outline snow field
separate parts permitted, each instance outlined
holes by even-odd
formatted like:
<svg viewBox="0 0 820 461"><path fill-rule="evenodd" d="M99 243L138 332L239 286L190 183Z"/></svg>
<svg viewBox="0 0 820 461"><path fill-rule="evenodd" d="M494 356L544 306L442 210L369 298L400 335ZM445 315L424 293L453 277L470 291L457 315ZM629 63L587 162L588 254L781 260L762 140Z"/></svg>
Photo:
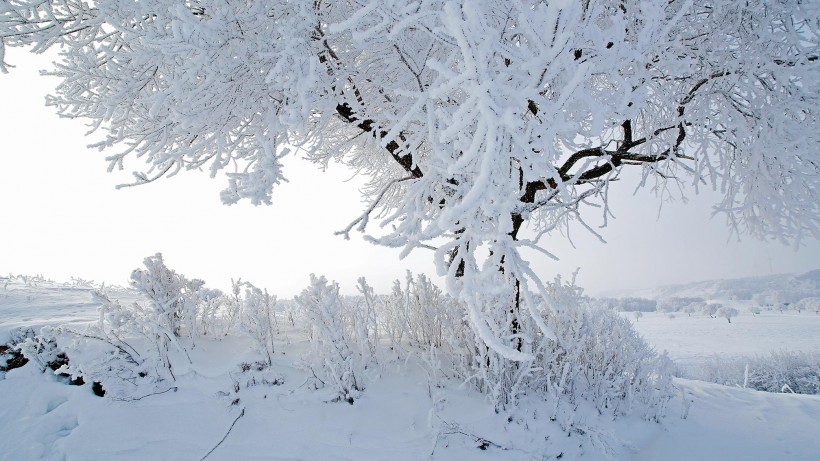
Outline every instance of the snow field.
<svg viewBox="0 0 820 461"><path fill-rule="evenodd" d="M820 352L820 316L812 312L790 312L764 311L760 314L753 315L747 311L747 302L738 302L737 308L741 313L730 322L723 318L714 318L698 313L690 315L678 311L672 319L665 313L647 312L636 322L631 313L623 313L641 335L658 350L666 350L672 359L683 365L701 363L711 360L716 355L725 359L767 354L774 351Z"/></svg>

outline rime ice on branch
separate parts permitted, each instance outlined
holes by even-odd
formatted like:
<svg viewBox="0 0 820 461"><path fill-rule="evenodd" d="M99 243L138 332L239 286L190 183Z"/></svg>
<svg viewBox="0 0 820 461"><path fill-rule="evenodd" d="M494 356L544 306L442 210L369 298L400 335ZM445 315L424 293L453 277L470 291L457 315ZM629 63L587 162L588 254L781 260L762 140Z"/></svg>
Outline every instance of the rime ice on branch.
<svg viewBox="0 0 820 461"><path fill-rule="evenodd" d="M434 249L440 272L449 274L449 290L466 301L474 328L489 345L509 358L527 360L530 334L551 335L534 296L543 286L519 252L523 248L543 249L542 237L575 221L591 230L581 216L590 207L608 217L608 189L626 166L641 169L644 184L662 192L682 186L717 188L725 197L716 207L734 229L760 237L794 241L820 237L818 187L818 108L820 104L820 6L817 2L752 0L746 2L693 0L543 1L509 0L331 2L319 0L171 1L6 0L0 6L0 46L32 46L38 52L58 44L62 55L52 72L63 80L49 103L65 116L87 118L102 136L96 146L110 152L110 168L122 168L130 160L142 159L148 168L135 173L135 185L190 169L226 170L230 182L222 197L225 202L271 203L271 189L283 179L281 161L286 145L302 147L314 162L340 161L369 178L366 211L342 233L373 230L368 221L377 216L385 230L367 237L376 243L393 247ZM532 316L541 333L521 331L521 315Z"/></svg>

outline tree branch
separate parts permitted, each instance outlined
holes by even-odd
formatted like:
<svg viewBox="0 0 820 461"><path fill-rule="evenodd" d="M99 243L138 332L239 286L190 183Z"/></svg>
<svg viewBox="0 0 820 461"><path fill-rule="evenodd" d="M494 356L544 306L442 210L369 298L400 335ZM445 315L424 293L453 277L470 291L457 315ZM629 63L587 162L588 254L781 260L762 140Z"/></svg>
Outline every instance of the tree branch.
<svg viewBox="0 0 820 461"><path fill-rule="evenodd" d="M625 120L621 126L623 130L623 141L616 151L604 149L604 145L592 148L583 149L572 154L557 171L560 179L563 183L570 182L574 185L584 184L601 177L623 165L634 165L660 162L673 156L689 159L690 157L678 155L677 151L685 140L687 123L683 119L686 105L693 101L698 91L711 80L728 75L728 71L719 71L699 80L687 93L679 103L677 110L680 121L675 125L654 130L653 136L672 129L677 129L678 133L674 145L655 155L638 154L628 152L633 148L646 143L647 138L640 138L634 141L633 134L632 120ZM553 178L525 183L524 194L519 199L524 203L534 203L537 191L555 189L559 186ZM580 160L590 157L608 157L608 162L596 165L588 170L570 176L569 172ZM513 216L514 223L521 219ZM537 105L536 110L531 112L537 113Z"/></svg>
<svg viewBox="0 0 820 461"><path fill-rule="evenodd" d="M365 119L360 121L351 107L346 103L336 105L336 113L346 122L353 124L364 132L372 133L376 139L381 140L387 135L387 131L382 130L376 134L373 127L377 125L375 121L371 119ZM391 140L384 146L394 159L400 165L415 179L421 178L424 175L418 166L414 164L412 154L408 153L404 155L400 155L400 146L395 140Z"/></svg>

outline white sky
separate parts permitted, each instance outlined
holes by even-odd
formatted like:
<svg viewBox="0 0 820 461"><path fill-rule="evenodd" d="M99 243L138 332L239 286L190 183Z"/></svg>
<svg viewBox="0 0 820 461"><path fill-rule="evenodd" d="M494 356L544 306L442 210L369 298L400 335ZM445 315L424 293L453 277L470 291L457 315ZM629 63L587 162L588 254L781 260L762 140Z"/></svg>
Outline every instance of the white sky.
<svg viewBox="0 0 820 461"><path fill-rule="evenodd" d="M293 296L306 286L311 271L339 281L344 292L353 292L356 278L363 275L379 292L386 293L393 279L402 278L406 269L435 275L430 252L419 252L399 261L398 251L376 247L352 234L350 242L334 235L364 209L357 190L361 180L345 181L352 174L339 166L324 174L305 161L290 157L285 164L289 183L276 189L272 207L254 207L246 203L229 207L221 205L218 195L226 180L189 172L145 186L115 190L114 186L129 179L128 174L107 174L106 154L85 148L94 138L84 137L84 121L59 119L44 103L44 96L55 86L55 80L38 76L38 70L47 66L48 60L34 60L16 49L6 59L20 66L0 79L0 274L41 274L59 281L74 276L123 285L145 257L162 251L169 266L188 277L203 278L211 287L228 288L231 277L241 277L282 296ZM645 190L633 196L634 184L624 180L611 202L617 217L602 233L609 243L603 244L579 227L572 236L577 250L558 234L545 245L562 260L558 263L535 255L534 266L545 280L581 267L578 282L592 294L619 289L644 288L665 284L787 272L802 272L820 267L820 242L812 241L798 251L775 242L759 242L747 237L741 244L731 239L721 217L710 219L710 206L716 198L695 196L687 206L679 202L666 204L657 220L658 201Z"/></svg>

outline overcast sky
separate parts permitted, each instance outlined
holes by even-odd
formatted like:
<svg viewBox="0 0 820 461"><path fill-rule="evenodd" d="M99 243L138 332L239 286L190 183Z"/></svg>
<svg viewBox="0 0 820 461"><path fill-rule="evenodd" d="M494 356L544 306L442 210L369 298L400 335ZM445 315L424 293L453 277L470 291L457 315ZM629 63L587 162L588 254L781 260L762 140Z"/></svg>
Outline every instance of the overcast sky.
<svg viewBox="0 0 820 461"><path fill-rule="evenodd" d="M0 79L0 274L41 274L62 282L73 276L125 285L131 272L147 256L162 251L169 266L188 276L204 279L210 287L228 288L231 278L241 277L282 296L292 296L306 286L311 271L339 281L344 291L353 292L356 277L364 275L379 292L387 292L392 280L403 276L406 269L434 274L431 253L422 251L400 261L396 250L375 247L354 234L348 242L334 235L364 209L358 191L361 181L340 165L325 174L312 165L293 156L284 163L289 181L274 192L274 206L257 208L245 203L229 207L221 205L218 195L226 182L222 176L211 180L206 173L189 172L145 186L115 190L115 185L128 180L128 174L107 174L106 154L85 148L94 138L84 137L84 121L59 119L44 103L44 96L55 86L55 80L37 75L48 61L35 61L17 50L6 58L19 66ZM554 235L544 246L562 259L558 263L537 255L534 266L545 280L581 268L578 281L591 295L618 289L646 288L664 284L788 272L802 272L820 267L820 242L812 241L798 251L775 242L760 242L747 237L740 243L730 238L722 217L709 218L715 196L693 196L689 204L666 202L658 219L658 200L644 190L633 196L635 184L623 180L611 202L617 217L602 232L608 243L604 244L578 227L571 236L575 250L562 235Z"/></svg>

